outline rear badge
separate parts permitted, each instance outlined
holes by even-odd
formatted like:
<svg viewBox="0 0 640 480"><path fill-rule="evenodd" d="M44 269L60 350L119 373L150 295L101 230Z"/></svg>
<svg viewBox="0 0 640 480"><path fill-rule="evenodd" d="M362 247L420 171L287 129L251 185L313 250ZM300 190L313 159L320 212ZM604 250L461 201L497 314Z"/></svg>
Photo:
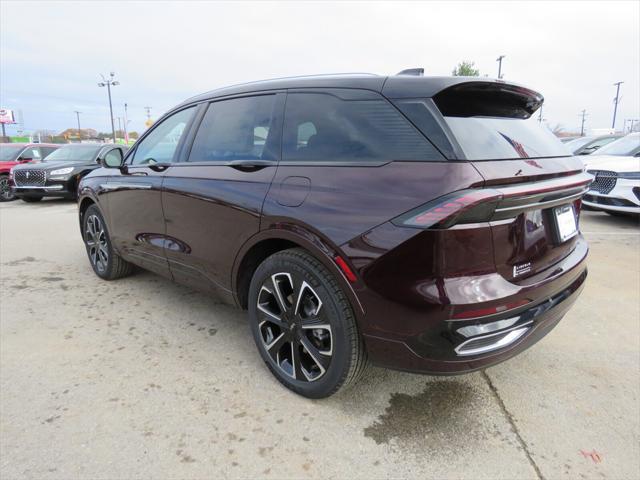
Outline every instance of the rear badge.
<svg viewBox="0 0 640 480"><path fill-rule="evenodd" d="M531 271L531 264L532 263L528 262L523 264L513 266L513 277L515 277Z"/></svg>

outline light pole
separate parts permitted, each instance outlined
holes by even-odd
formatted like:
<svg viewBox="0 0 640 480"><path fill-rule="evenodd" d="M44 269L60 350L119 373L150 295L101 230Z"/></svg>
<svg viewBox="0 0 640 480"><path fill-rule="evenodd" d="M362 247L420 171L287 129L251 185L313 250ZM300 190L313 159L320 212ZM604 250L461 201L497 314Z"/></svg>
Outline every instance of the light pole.
<svg viewBox="0 0 640 480"><path fill-rule="evenodd" d="M101 74L103 81L98 83L98 87L107 87L108 93L109 105L113 139L114 145L116 142L116 138L114 120L113 114L111 94L110 90L111 86L115 86L119 85L119 82L114 80L115 73L111 71L108 80Z"/></svg>
<svg viewBox="0 0 640 480"><path fill-rule="evenodd" d="M74 112L77 117L78 132L78 136L80 143L81 141L81 129L79 115L79 114L83 112L75 111Z"/></svg>
<svg viewBox="0 0 640 480"><path fill-rule="evenodd" d="M617 90L615 99L614 100L614 109L612 125L612 129L616 130L615 129L615 126L617 110L617 106L619 102L619 97L620 85L625 82L621 82L623 81L612 84L615 86L617 86Z"/></svg>
<svg viewBox="0 0 640 480"><path fill-rule="evenodd" d="M502 79L501 68L503 58L505 58L505 55L501 55L495 60L499 63L498 72L498 79Z"/></svg>

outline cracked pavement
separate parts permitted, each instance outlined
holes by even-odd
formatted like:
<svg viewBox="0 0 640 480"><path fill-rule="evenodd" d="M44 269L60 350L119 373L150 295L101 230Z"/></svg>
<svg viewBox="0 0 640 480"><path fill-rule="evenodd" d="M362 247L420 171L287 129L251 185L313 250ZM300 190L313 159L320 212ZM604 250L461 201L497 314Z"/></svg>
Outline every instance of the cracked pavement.
<svg viewBox="0 0 640 480"><path fill-rule="evenodd" d="M584 211L581 226L591 246L588 285L572 310L547 337L520 356L485 371L457 377L430 377L371 368L357 386L325 401L311 401L298 397L281 387L258 358L243 312L218 304L206 296L145 272L114 282L102 282L91 272L78 230L75 203L49 199L38 204L0 203L0 475L2 479L218 478L432 478L473 479L640 478L640 230L637 221Z"/></svg>

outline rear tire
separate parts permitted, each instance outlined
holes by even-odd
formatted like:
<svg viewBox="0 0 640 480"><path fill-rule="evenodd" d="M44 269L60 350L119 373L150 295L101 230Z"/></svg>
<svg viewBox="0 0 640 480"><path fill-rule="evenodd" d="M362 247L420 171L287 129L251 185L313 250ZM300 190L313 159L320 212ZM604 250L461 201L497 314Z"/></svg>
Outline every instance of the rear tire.
<svg viewBox="0 0 640 480"><path fill-rule="evenodd" d="M2 174L0 177L0 202L6 202L10 201L15 200L15 196L11 190L9 183L9 176L6 174Z"/></svg>
<svg viewBox="0 0 640 480"><path fill-rule="evenodd" d="M25 196L20 198L25 202L29 203L33 203L41 201L43 197L41 196Z"/></svg>
<svg viewBox="0 0 640 480"><path fill-rule="evenodd" d="M105 280L112 280L124 277L130 275L134 269L133 265L120 257L113 249L105 221L97 206L91 205L84 214L82 223L83 225L83 238L89 259L91 265L97 276Z"/></svg>
<svg viewBox="0 0 640 480"><path fill-rule="evenodd" d="M251 330L260 355L274 376L286 387L298 394L310 398L323 398L334 394L341 389L356 383L365 369L368 360L350 303L335 278L319 261L302 249L291 249L279 252L267 258L257 269L252 279L249 292L249 314Z"/></svg>

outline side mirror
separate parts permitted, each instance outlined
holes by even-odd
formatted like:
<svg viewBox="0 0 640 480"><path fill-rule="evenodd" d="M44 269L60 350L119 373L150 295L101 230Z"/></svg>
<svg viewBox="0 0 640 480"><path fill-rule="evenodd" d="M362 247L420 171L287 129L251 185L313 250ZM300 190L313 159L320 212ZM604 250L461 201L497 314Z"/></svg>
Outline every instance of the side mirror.
<svg viewBox="0 0 640 480"><path fill-rule="evenodd" d="M26 163L27 162L31 162L33 159L34 158L20 157L18 160L18 161Z"/></svg>
<svg viewBox="0 0 640 480"><path fill-rule="evenodd" d="M123 158L120 149L113 149L106 154L102 160L98 159L98 161L103 167L108 168L119 168L122 166Z"/></svg>

